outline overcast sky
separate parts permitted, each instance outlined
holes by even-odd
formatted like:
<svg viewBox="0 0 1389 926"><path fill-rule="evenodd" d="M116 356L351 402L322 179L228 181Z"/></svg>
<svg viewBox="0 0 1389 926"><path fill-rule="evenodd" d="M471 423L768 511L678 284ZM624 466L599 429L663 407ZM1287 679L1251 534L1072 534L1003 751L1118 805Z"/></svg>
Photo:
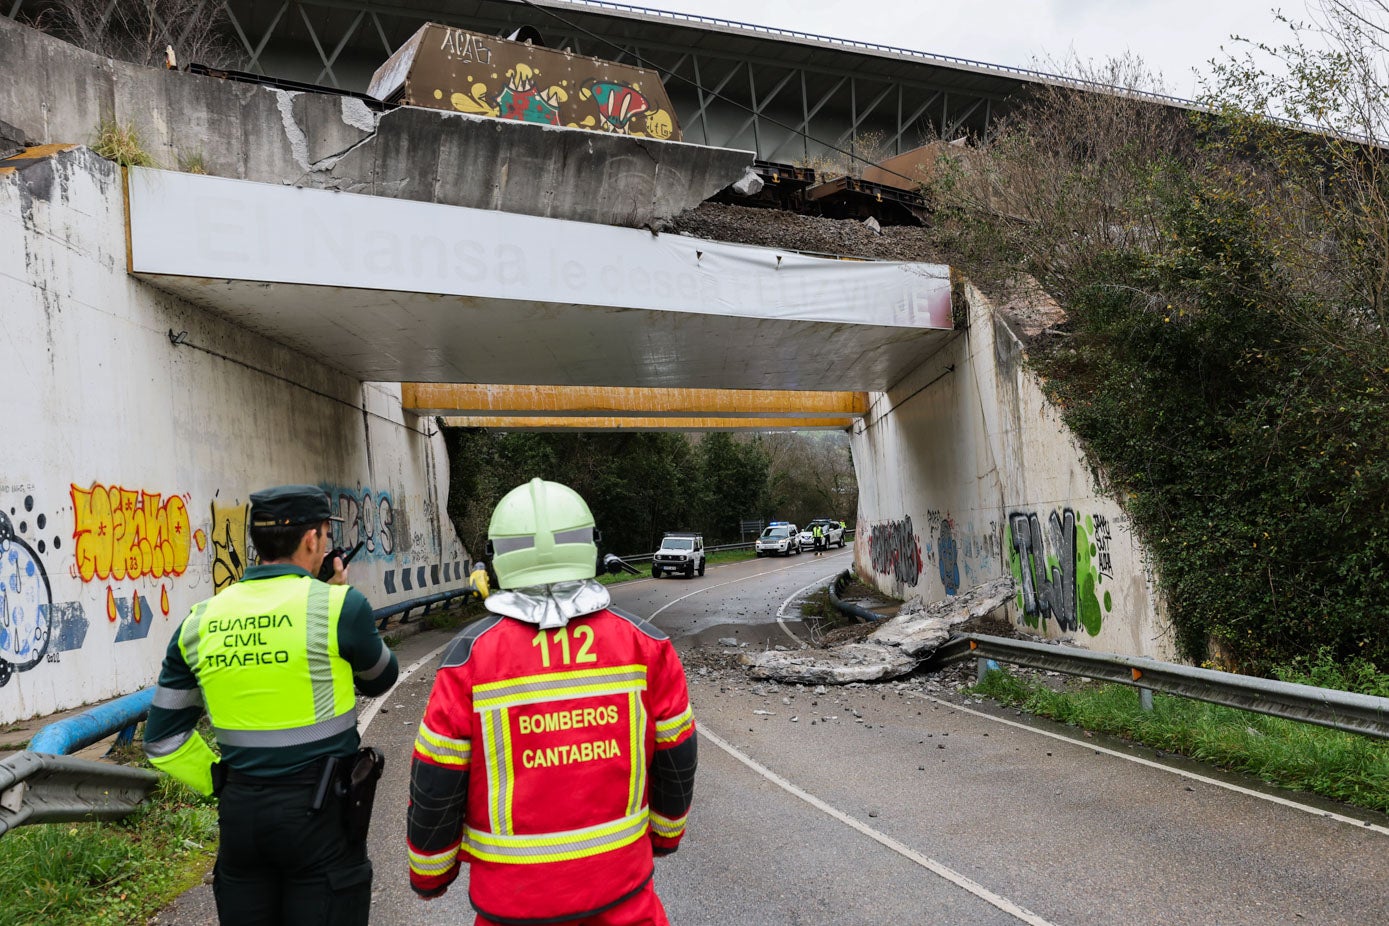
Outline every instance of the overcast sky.
<svg viewBox="0 0 1389 926"><path fill-rule="evenodd" d="M1275 18L1275 7L1295 19L1307 19L1307 0L992 0L957 0L951 4L920 0L624 0L632 5L784 28L828 36L873 42L991 63L1056 71L1047 61L1068 59L1073 51L1081 60L1101 62L1131 51L1162 76L1168 93L1190 98L1198 91L1193 69L1208 72L1208 60L1222 56L1221 47L1232 48L1232 33L1280 45L1291 35Z"/></svg>

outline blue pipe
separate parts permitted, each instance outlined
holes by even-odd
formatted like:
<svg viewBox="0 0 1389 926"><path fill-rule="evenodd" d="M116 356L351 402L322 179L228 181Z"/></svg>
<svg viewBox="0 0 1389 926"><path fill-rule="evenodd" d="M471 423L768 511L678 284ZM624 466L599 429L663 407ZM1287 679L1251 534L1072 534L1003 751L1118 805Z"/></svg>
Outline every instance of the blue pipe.
<svg viewBox="0 0 1389 926"><path fill-rule="evenodd" d="M85 712L45 726L29 741L28 752L59 755L69 755L120 731L131 729L148 714L155 692L154 686L95 707Z"/></svg>

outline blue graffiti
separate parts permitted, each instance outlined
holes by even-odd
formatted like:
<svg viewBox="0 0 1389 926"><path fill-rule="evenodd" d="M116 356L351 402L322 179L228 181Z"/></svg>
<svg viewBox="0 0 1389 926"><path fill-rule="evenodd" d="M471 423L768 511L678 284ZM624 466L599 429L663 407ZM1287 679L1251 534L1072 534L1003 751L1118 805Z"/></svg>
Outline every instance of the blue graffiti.
<svg viewBox="0 0 1389 926"><path fill-rule="evenodd" d="M395 510L390 494L384 491L374 492L370 489L324 486L342 522L333 524L334 544L348 550L360 542L364 544L361 556L368 558L383 558L392 556L397 548L395 533Z"/></svg>
<svg viewBox="0 0 1389 926"><path fill-rule="evenodd" d="M48 606L51 602L51 590L48 578L38 554L16 533L10 518L0 511L0 667L0 686L4 685L15 671L24 671L39 663L47 650L49 639Z"/></svg>
<svg viewBox="0 0 1389 926"><path fill-rule="evenodd" d="M958 592L960 581L959 559L957 546L954 538L950 520L946 519L941 522L939 541L939 573L947 595L954 595Z"/></svg>
<svg viewBox="0 0 1389 926"><path fill-rule="evenodd" d="M153 620L153 611L148 601L137 596L130 599L115 599L118 625L114 643L147 639Z"/></svg>

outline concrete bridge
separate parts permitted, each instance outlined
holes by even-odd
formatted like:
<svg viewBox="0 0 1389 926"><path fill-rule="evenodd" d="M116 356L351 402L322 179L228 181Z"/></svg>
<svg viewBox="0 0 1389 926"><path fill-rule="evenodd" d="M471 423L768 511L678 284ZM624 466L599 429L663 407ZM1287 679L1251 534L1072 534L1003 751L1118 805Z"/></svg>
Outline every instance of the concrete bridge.
<svg viewBox="0 0 1389 926"><path fill-rule="evenodd" d="M260 485L291 481L323 484L344 518L342 541L366 544L352 575L377 606L462 585L468 559L444 511L448 468L435 416L498 427L849 428L861 493L855 559L859 572L896 596L938 598L1012 570L1023 588L1014 616L1041 632L1114 651L1169 657L1161 614L1138 544L1023 364L1020 340L968 282L935 265L839 260L786 248L751 248L659 232L666 221L745 175L754 152L519 124L419 109L374 110L360 100L123 65L0 20L0 127L16 151L0 162L0 295L6 333L0 356L10 373L0 467L0 722L51 711L149 685L172 627L191 604L236 579L247 563L246 495ZM120 169L87 149L101 121L140 125L157 168Z"/></svg>

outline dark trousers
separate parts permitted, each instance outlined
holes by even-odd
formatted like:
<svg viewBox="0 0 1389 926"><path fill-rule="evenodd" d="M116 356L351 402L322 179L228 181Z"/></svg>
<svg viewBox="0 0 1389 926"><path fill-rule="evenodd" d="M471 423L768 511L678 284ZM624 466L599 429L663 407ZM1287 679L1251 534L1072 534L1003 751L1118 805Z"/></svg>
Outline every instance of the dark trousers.
<svg viewBox="0 0 1389 926"><path fill-rule="evenodd" d="M219 795L220 848L214 871L214 892L222 926L365 926L369 919L372 871L364 842L348 843L337 801L331 798L319 812L310 814L314 784L255 784L236 779L228 782Z"/></svg>

